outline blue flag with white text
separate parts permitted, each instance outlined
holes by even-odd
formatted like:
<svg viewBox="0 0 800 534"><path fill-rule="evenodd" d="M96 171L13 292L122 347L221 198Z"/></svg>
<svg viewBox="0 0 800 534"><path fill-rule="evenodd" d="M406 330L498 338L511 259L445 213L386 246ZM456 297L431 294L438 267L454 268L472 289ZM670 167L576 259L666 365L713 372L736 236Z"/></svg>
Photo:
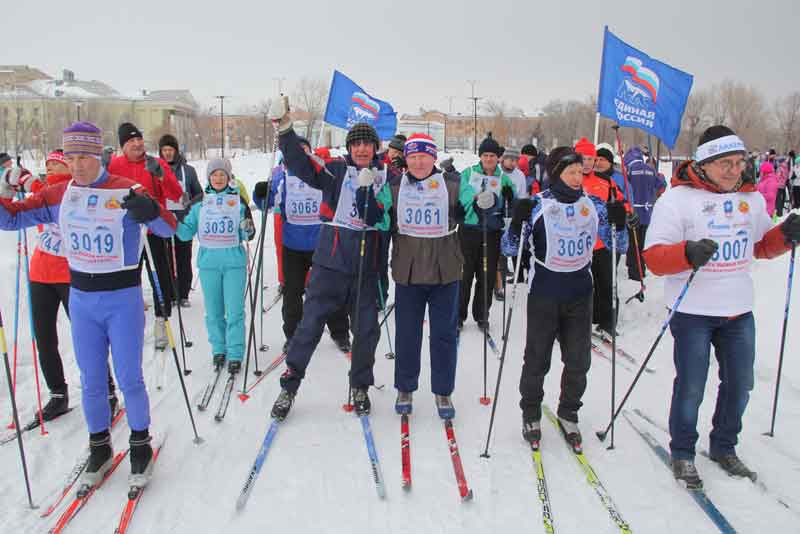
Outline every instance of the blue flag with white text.
<svg viewBox="0 0 800 534"><path fill-rule="evenodd" d="M657 137L669 147L673 148L679 134L684 110L693 82L693 76L655 59L622 41L605 27L597 112L623 126L637 128Z"/></svg>
<svg viewBox="0 0 800 534"><path fill-rule="evenodd" d="M395 133L397 128L397 115L390 103L373 97L368 94L358 85L345 75L335 69L330 88L327 106L324 118L325 122L344 129L349 129L356 123L364 122L373 126L382 140L390 139Z"/></svg>

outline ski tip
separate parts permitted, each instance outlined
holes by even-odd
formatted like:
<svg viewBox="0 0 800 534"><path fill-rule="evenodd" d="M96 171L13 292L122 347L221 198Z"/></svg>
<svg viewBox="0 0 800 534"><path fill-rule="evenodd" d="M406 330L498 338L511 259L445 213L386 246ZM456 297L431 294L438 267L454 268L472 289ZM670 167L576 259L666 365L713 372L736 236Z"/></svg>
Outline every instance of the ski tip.
<svg viewBox="0 0 800 534"><path fill-rule="evenodd" d="M343 404L342 407L343 410L348 413L353 412L354 408L354 405L350 404Z"/></svg>
<svg viewBox="0 0 800 534"><path fill-rule="evenodd" d="M490 398L488 397L480 397L479 402L483 405L489 405L491 402Z"/></svg>
<svg viewBox="0 0 800 534"><path fill-rule="evenodd" d="M248 394L244 393L239 393L238 396L239 400L243 403L247 401L250 397Z"/></svg>

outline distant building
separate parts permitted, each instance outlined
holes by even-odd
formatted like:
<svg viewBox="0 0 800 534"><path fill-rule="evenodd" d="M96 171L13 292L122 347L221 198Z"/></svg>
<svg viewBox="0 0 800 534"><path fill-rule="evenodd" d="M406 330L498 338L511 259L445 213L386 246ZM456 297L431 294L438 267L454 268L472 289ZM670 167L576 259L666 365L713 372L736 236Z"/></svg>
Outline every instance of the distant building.
<svg viewBox="0 0 800 534"><path fill-rule="evenodd" d="M62 130L76 120L92 121L104 130L104 144L118 147L117 129L119 124L126 121L135 123L143 132L149 149L156 150L158 138L165 133L174 133L185 148L201 143L195 122L197 104L189 90L173 90L143 91L135 95L123 95L104 82L95 80L87 81L77 79L72 71L64 69L61 79L55 79L38 69L23 65L0 65L0 149L15 155L30 150L35 158L60 146Z"/></svg>

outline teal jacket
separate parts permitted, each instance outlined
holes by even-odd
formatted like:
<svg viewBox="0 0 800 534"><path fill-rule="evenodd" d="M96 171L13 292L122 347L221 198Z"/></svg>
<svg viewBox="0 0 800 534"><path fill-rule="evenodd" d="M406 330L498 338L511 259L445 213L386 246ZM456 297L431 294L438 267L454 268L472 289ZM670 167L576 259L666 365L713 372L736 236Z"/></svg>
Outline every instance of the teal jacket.
<svg viewBox="0 0 800 534"><path fill-rule="evenodd" d="M477 185L484 176L482 167L480 162L461 171L461 181L459 193L459 199L466 213L463 227L473 229L481 229L482 221L482 214L479 214L474 205L474 197L481 191L481 187ZM502 198L495 193L495 203L493 207L488 209L486 214L487 218L488 229L493 231L502 229L503 221ZM503 172L498 163L492 176L486 177L487 181L496 182L498 194L504 187L510 187L516 199L517 194L516 188L510 178Z"/></svg>
<svg viewBox="0 0 800 534"><path fill-rule="evenodd" d="M199 269L214 269L239 268L247 266L247 253L241 244L236 247L215 249L207 248L200 245L197 263ZM198 231L200 211L203 203L194 204L188 214L178 225L176 236L183 241L190 241ZM249 208L240 196L240 220L250 219L252 222L252 215ZM253 239L256 231L248 232L239 228L240 241L249 241ZM228 187L220 193L225 194L239 194L239 189ZM219 194L209 185L205 191L206 196Z"/></svg>

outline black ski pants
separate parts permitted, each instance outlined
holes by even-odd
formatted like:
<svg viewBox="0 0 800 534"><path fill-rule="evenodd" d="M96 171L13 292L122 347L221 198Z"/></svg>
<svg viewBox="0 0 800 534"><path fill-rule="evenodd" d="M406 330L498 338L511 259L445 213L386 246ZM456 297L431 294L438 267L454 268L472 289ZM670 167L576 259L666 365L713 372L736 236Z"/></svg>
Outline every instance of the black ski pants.
<svg viewBox="0 0 800 534"><path fill-rule="evenodd" d="M288 248L283 244L282 249L282 258L284 269L284 281L282 305L283 330L287 340L292 339L303 316L303 298L306 288L306 278L312 266L312 258L315 251L300 251ZM329 315L325 321L333 338L337 340L349 338L349 320L346 305Z"/></svg>
<svg viewBox="0 0 800 534"><path fill-rule="evenodd" d="M488 285L484 290L483 235L483 230L460 227L459 234L462 252L464 258L462 282L460 288L459 320L462 324L467 317L473 282L475 280L475 294L472 300L472 316L475 321L488 320L496 277L500 248L501 231L488 231L486 260L487 273L486 278ZM486 317L484 317L484 295L488 296L485 303L486 309Z"/></svg>
<svg viewBox="0 0 800 534"><path fill-rule="evenodd" d="M629 238L629 243L628 250L626 254L626 262L628 273L628 278L635 281L641 281L642 277L646 276L646 267L642 253L646 235L647 225L640 225L633 229L628 228ZM639 266L641 266L641 275L640 277ZM638 243L638 256L636 249ZM636 237L634 241L634 233Z"/></svg>
<svg viewBox="0 0 800 534"><path fill-rule="evenodd" d="M160 287L163 293L165 305L163 311L156 291L154 281L151 273L148 269L148 277L153 293L155 312L155 317L165 317L167 318L171 316L171 308L174 292L172 281L172 253L171 240L168 238L162 238L153 234L148 234L147 237L152 255L150 266L156 270ZM146 251L143 251L140 263L142 262Z"/></svg>
<svg viewBox="0 0 800 534"><path fill-rule="evenodd" d="M181 241L176 235L174 239L175 249L175 259L176 265L178 298L181 300L188 299L193 280L192 259L192 250L193 240Z"/></svg>
<svg viewBox="0 0 800 534"><path fill-rule="evenodd" d="M30 288L31 308L39 362L43 376L50 392L59 394L67 392L67 384L65 380L63 364L58 347L59 342L58 338L57 319L59 306L63 306L69 318L69 284L57 283L44 283L31 281ZM115 386L109 366L108 376L109 392L114 394Z"/></svg>
<svg viewBox="0 0 800 534"><path fill-rule="evenodd" d="M373 368L375 360L375 350L379 339L377 298L378 276L377 272L364 272L360 289L357 275L333 270L314 263L307 289L302 319L292 339L286 359L288 369L282 376L280 380L282 388L295 393L305 375L306 369L321 338L327 318L345 306L353 318L358 305L358 322L351 327L354 335L349 379L351 387L366 387L374 384ZM290 270L284 266L284 275Z"/></svg>
<svg viewBox="0 0 800 534"><path fill-rule="evenodd" d="M607 248L602 248L594 251L591 267L594 287L593 308L593 317L592 322L599 325L605 331L610 333L612 329L612 318L613 314L612 301L612 252ZM620 256L618 253L616 259L618 264L620 260Z"/></svg>
<svg viewBox="0 0 800 534"><path fill-rule="evenodd" d="M523 365L519 388L521 396L520 407L526 420L541 420L541 404L544 398L544 380L550 368L554 341L558 339L561 350L561 357L564 367L561 378L561 390L557 415L569 421L578 422L578 412L582 405L581 400L587 385L587 376L591 362L591 337L592 295L587 295L573 301L564 302L528 295L526 342Z"/></svg>

